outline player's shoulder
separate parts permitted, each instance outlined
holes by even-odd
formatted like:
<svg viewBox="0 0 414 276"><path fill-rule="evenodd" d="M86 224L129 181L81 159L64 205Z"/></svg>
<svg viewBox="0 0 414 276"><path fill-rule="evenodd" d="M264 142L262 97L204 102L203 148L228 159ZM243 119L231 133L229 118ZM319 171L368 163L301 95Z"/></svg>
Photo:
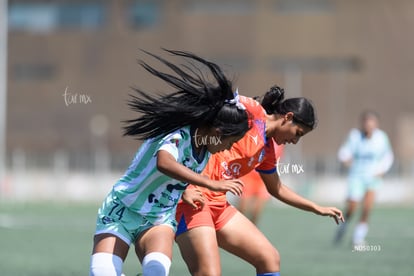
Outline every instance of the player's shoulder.
<svg viewBox="0 0 414 276"><path fill-rule="evenodd" d="M191 134L190 126L184 126L166 135L167 136L172 138L176 138L183 139L188 138L192 135ZM197 129L196 130L197 132Z"/></svg>
<svg viewBox="0 0 414 276"><path fill-rule="evenodd" d="M356 128L352 128L349 132L349 134L348 134L350 139L353 140L360 140L362 137L362 133L360 129Z"/></svg>
<svg viewBox="0 0 414 276"><path fill-rule="evenodd" d="M376 129L375 129L374 133L378 135L387 136L386 132L383 130L378 128Z"/></svg>
<svg viewBox="0 0 414 276"><path fill-rule="evenodd" d="M388 140L388 136L386 132L380 129L377 129L374 131L374 135L380 139L384 140Z"/></svg>
<svg viewBox="0 0 414 276"><path fill-rule="evenodd" d="M259 102L254 99L250 97L240 95L240 101L246 108L249 113L253 115L253 117L262 116L264 116L265 112L263 108Z"/></svg>
<svg viewBox="0 0 414 276"><path fill-rule="evenodd" d="M186 126L173 131L166 135L155 139L154 142L158 144L173 143L175 143L177 147L185 146L185 148L189 144L191 144L191 134L190 127Z"/></svg>
<svg viewBox="0 0 414 276"><path fill-rule="evenodd" d="M238 97L240 97L240 101L245 105L252 106L259 106L260 104L259 102L254 99L253 98L241 95Z"/></svg>
<svg viewBox="0 0 414 276"><path fill-rule="evenodd" d="M349 135L355 136L356 135L361 135L361 133L360 129L356 128L352 128L349 132Z"/></svg>

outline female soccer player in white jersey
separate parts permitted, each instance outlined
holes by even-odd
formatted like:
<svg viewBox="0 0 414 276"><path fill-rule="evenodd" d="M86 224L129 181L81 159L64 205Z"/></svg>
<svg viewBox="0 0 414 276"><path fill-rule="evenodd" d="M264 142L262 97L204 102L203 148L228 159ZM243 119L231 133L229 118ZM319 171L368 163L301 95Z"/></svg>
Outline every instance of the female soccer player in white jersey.
<svg viewBox="0 0 414 276"><path fill-rule="evenodd" d="M140 117L126 122L125 135L134 136L145 140L123 177L115 184L99 209L90 268L90 275L121 275L123 262L126 257L131 244L135 244L135 251L142 265L143 275L152 275L161 276L168 275L172 256L172 248L176 226L175 214L178 201L189 182L216 191L229 191L237 195L241 195L242 183L238 180L214 181L199 174L205 166L210 155L229 148L247 132L249 128L247 112L234 95L231 82L227 79L217 65L190 53L179 51L165 50L171 54L185 58L190 64L177 66L158 56L148 53L172 70L176 75L158 71L144 62L139 63L151 74L163 80L176 90L172 94L161 96L152 96L136 88L137 96L133 96L129 104L132 109L140 113ZM193 193L193 197L186 200L191 204L202 203L201 194ZM203 74L199 65L209 70L215 81L214 83L207 82L207 77Z"/></svg>
<svg viewBox="0 0 414 276"><path fill-rule="evenodd" d="M338 154L339 159L349 167L348 185L347 206L345 214L346 223L342 224L338 229L335 236L335 243L340 242L345 232L349 220L357 208L358 203L362 201L362 214L359 221L354 230L353 237L353 242L354 246L363 244L368 231L368 218L374 202L375 192L382 181L382 177L390 168L393 162L393 154L387 134L378 128L378 116L373 111L365 111L361 117L361 129L351 129L346 140L340 148Z"/></svg>

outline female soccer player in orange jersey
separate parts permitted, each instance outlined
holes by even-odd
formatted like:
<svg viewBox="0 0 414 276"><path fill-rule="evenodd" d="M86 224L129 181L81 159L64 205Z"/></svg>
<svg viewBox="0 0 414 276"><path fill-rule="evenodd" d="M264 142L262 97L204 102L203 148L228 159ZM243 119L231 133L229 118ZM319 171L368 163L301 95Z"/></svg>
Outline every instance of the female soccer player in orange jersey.
<svg viewBox="0 0 414 276"><path fill-rule="evenodd" d="M296 144L302 136L313 130L316 125L316 118L312 104L306 98L292 98L284 100L284 90L276 86L271 88L264 97L261 105L252 98L240 97L240 101L249 113L252 127L243 138L233 145L232 149L214 155L209 161L203 173L211 179L232 179L241 177L254 169L259 172L270 194L274 197L292 206L324 216L329 216L335 219L336 223L343 220L342 212L337 208L320 206L300 196L282 184L276 171L276 161L273 141L280 145L290 143ZM247 261L255 267L257 275L278 276L280 269L280 258L277 250L258 229L254 224L227 202L225 192L214 192L198 187L193 186L192 191L188 190L184 193L202 193L204 197L204 203L201 207L194 204L179 203L177 210L176 218L179 223L176 238L182 255L192 275L221 275L219 247Z"/></svg>

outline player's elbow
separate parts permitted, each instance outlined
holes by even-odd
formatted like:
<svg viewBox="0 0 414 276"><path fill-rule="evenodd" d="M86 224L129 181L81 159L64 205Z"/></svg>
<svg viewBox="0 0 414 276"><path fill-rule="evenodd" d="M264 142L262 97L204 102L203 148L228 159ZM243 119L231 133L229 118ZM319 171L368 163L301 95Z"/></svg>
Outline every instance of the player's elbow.
<svg viewBox="0 0 414 276"><path fill-rule="evenodd" d="M268 192L274 197L278 199L282 198L281 197L280 192L280 184L276 184L274 185L269 186L267 185L266 187Z"/></svg>
<svg viewBox="0 0 414 276"><path fill-rule="evenodd" d="M158 171L159 171L164 174L167 172L167 168L165 164L166 163L161 162L157 162L157 166L156 166Z"/></svg>

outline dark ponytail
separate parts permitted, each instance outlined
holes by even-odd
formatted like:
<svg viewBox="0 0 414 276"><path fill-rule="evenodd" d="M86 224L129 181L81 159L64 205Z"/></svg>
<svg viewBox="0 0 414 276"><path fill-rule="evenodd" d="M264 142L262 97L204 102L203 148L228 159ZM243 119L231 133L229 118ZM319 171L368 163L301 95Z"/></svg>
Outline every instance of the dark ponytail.
<svg viewBox="0 0 414 276"><path fill-rule="evenodd" d="M283 115L291 111L294 114L293 119L294 122L302 125L307 127L311 129L315 128L317 124L317 120L314 108L312 103L307 99L303 97L291 98L284 100L284 89L277 86L273 86L263 97L261 104L265 110L267 114L279 114Z"/></svg>
<svg viewBox="0 0 414 276"><path fill-rule="evenodd" d="M163 49L173 55L182 57L188 60L187 64L178 66L158 56L145 51L145 53L157 59L175 73L175 75L159 71L142 61L138 61L142 67L153 75L165 81L170 86L176 89L170 94L154 96L137 88L132 89L139 95L131 95L132 99L128 103L132 110L139 112L141 116L135 119L125 121L124 135L135 136L141 139L147 139L167 134L187 125L198 126L216 127L220 129L223 136L235 136L244 135L249 128L247 112L234 101L234 95L231 81L226 78L219 66L188 52ZM206 77L197 65L201 65L209 70L215 82L208 82Z"/></svg>
<svg viewBox="0 0 414 276"><path fill-rule="evenodd" d="M268 92L264 95L262 100L261 103L262 106L265 110L267 114L274 114L275 112L276 105L284 99L284 89L279 87L280 86L272 86Z"/></svg>

